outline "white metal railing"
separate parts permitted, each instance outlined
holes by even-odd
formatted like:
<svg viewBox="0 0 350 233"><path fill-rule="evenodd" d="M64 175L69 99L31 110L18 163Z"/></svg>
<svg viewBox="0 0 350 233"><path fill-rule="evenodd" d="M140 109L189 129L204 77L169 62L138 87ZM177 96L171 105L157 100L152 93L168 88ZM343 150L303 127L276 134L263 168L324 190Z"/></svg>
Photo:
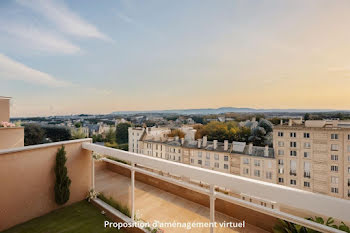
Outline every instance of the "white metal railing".
<svg viewBox="0 0 350 233"><path fill-rule="evenodd" d="M350 216L349 212L350 206L350 201L320 194L305 191L275 184L259 181L244 177L196 167L189 165L144 155L115 149L90 143L83 143L82 148L101 154L110 156L117 159L129 161L132 165L124 164L103 157L103 161L121 166L131 170L131 212L134 213L134 186L135 172L137 172L157 178L210 196L210 221L214 223L215 202L215 198L219 198L226 201L272 216L292 222L322 232L335 232L340 233L342 231L319 224L294 215L283 212L278 209L272 209L256 204L242 200L238 198L221 193L215 191L215 187L222 187L238 193L243 193L263 199L273 201L280 205L292 207L298 210L303 210L324 216L329 216L345 222L350 222ZM136 164L169 173L187 177L194 180L199 180L210 185L210 190L186 182L157 174L135 166ZM214 232L214 228L211 228L211 232ZM94 180L92 182L94 188Z"/></svg>

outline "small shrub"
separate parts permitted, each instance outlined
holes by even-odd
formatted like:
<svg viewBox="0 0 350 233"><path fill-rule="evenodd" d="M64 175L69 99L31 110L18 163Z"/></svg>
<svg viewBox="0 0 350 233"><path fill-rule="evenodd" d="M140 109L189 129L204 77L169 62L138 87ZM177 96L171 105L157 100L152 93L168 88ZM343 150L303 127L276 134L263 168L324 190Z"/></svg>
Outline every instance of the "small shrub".
<svg viewBox="0 0 350 233"><path fill-rule="evenodd" d="M58 151L56 155L56 162L55 169L56 181L54 189L55 193L55 200L57 204L62 205L66 203L69 199L70 195L70 191L69 189L71 182L70 178L68 176L67 172L67 168L65 164L67 160L66 155L66 151L64 150L64 146L62 146Z"/></svg>
<svg viewBox="0 0 350 233"><path fill-rule="evenodd" d="M102 194L99 194L98 197L100 199L106 203L113 207L125 215L129 217L131 217L131 214L129 208L125 205L123 205L119 202L115 200L111 197L108 198Z"/></svg>

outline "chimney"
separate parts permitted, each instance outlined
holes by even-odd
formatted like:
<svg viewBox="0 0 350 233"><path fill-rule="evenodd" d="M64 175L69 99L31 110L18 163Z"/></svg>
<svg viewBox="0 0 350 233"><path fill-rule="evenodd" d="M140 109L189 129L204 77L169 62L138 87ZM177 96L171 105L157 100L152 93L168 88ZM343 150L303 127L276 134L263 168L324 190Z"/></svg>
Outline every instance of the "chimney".
<svg viewBox="0 0 350 233"><path fill-rule="evenodd" d="M252 117L252 122L256 122L256 117Z"/></svg>
<svg viewBox="0 0 350 233"><path fill-rule="evenodd" d="M198 139L197 141L198 143L198 148L201 148L201 145L202 139Z"/></svg>
<svg viewBox="0 0 350 233"><path fill-rule="evenodd" d="M289 119L288 126L292 126L292 119Z"/></svg>
<svg viewBox="0 0 350 233"><path fill-rule="evenodd" d="M213 146L214 150L217 149L217 143L218 141L217 140L213 140Z"/></svg>
<svg viewBox="0 0 350 233"><path fill-rule="evenodd" d="M283 119L280 120L280 125L283 125Z"/></svg>
<svg viewBox="0 0 350 233"><path fill-rule="evenodd" d="M253 149L253 143L249 143L248 146L248 154L250 154L251 156Z"/></svg>
<svg viewBox="0 0 350 233"><path fill-rule="evenodd" d="M185 140L184 138L181 138L181 145L183 145Z"/></svg>
<svg viewBox="0 0 350 233"><path fill-rule="evenodd" d="M227 151L228 149L228 140L224 140L224 151Z"/></svg>
<svg viewBox="0 0 350 233"><path fill-rule="evenodd" d="M207 136L203 136L203 147L206 147L207 145Z"/></svg>
<svg viewBox="0 0 350 233"><path fill-rule="evenodd" d="M264 156L267 157L269 156L269 146L267 145L265 145Z"/></svg>

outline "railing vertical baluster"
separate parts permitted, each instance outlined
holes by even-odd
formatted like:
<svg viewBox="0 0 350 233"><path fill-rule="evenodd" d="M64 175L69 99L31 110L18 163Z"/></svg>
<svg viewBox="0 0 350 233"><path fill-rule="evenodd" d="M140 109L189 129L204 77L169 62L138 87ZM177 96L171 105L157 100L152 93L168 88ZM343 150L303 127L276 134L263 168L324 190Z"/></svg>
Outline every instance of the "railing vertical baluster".
<svg viewBox="0 0 350 233"><path fill-rule="evenodd" d="M131 217L132 221L134 221L135 213L134 199L135 199L135 170L133 169L135 165L134 163L130 164L132 165L131 172Z"/></svg>
<svg viewBox="0 0 350 233"><path fill-rule="evenodd" d="M211 225L210 229L210 233L214 233L214 229L213 225L215 221L215 185L211 184L210 187L210 221Z"/></svg>

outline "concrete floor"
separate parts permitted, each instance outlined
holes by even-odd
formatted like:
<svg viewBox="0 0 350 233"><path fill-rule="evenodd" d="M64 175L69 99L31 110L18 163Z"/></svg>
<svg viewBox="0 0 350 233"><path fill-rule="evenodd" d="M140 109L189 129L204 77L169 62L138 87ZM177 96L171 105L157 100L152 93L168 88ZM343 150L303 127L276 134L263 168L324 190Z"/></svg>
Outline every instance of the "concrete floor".
<svg viewBox="0 0 350 233"><path fill-rule="evenodd" d="M152 222L156 220L162 222L173 222L174 220L177 222L209 222L209 208L205 207L149 185L136 181L135 182L135 208L136 216L141 219L148 222ZM114 199L125 205L130 206L129 191L130 193L130 178L124 176L106 169L97 169L95 178L96 188L97 191L102 193L106 196ZM245 228L238 228L218 227L215 229L215 233L233 233L237 232L250 233L266 233L268 232L247 223ZM200 233L208 233L210 232L209 228L193 228L189 230L182 228L162 228L164 232L179 233L187 232ZM216 222L240 222L240 221L224 214L216 212L215 217Z"/></svg>

